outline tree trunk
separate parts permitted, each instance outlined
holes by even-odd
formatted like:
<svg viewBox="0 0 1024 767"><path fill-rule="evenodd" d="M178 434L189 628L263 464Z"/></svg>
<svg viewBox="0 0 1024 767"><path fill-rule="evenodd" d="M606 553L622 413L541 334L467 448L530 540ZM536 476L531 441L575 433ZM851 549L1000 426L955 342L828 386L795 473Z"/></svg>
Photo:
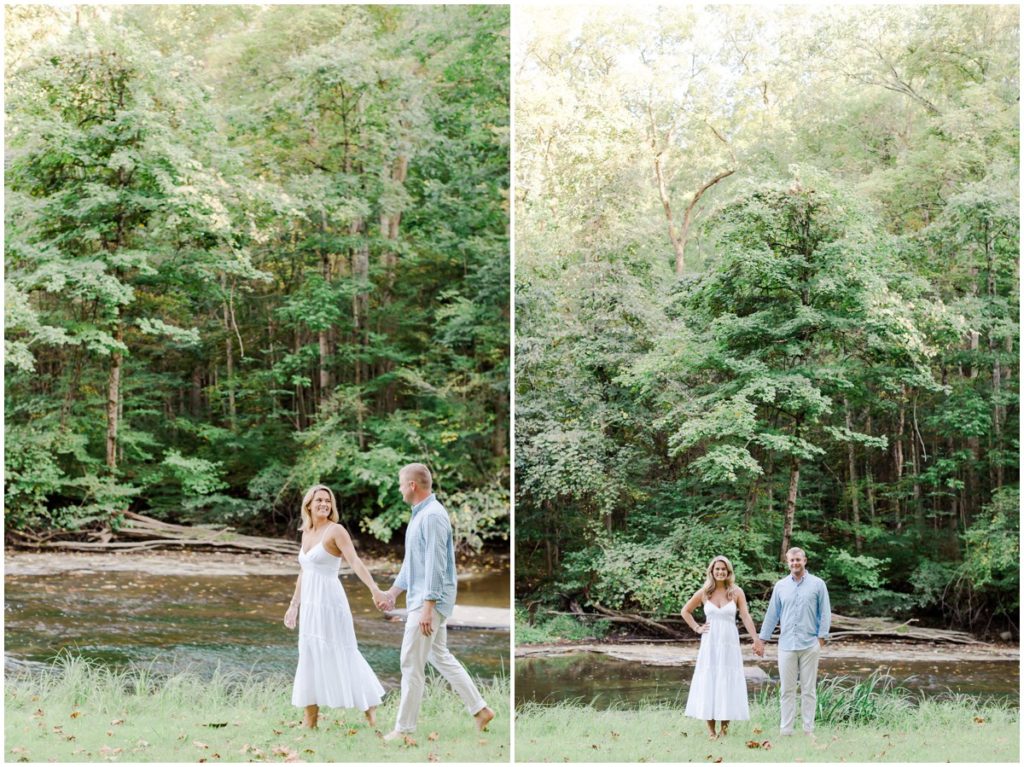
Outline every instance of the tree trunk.
<svg viewBox="0 0 1024 767"><path fill-rule="evenodd" d="M236 410L234 383L233 337L231 330L230 316L226 291L226 277L222 275L222 286L225 290L225 295L223 307L223 315L226 334L225 341L226 369L226 382L228 398L228 419L231 432L237 431Z"/></svg>
<svg viewBox="0 0 1024 767"><path fill-rule="evenodd" d="M852 440L847 442L849 485L851 504L852 523L854 528L854 539L856 552L861 553L863 541L861 534L860 523L859 492L857 474L855 448L854 444ZM852 419L847 398L844 395L844 406L847 431L852 431Z"/></svg>
<svg viewBox="0 0 1024 767"><path fill-rule="evenodd" d="M191 416L197 419L201 417L202 401L202 369L201 365L197 363L193 369L191 377L191 383L189 399L189 411Z"/></svg>
<svg viewBox="0 0 1024 767"><path fill-rule="evenodd" d="M791 460L789 486L784 516L781 550L780 554L782 562L786 562L786 552L789 551L794 523L800 471L800 459L794 456Z"/></svg>
<svg viewBox="0 0 1024 767"><path fill-rule="evenodd" d="M117 469L118 449L118 433L120 406L120 390L123 354L119 347L113 351L109 370L107 408L106 464L113 474ZM115 329L115 340L119 343L123 343L124 335L123 322L119 316Z"/></svg>

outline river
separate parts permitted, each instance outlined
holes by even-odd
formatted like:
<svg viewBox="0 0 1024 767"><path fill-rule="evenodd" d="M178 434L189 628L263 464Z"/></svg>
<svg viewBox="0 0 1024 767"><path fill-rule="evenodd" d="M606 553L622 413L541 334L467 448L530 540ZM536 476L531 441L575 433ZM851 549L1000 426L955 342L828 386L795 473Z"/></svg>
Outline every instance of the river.
<svg viewBox="0 0 1024 767"><path fill-rule="evenodd" d="M297 635L283 626L282 619L294 586L297 564L277 561L272 566L254 567L241 556L232 575L232 557L210 557L206 566L202 556L140 560L137 568L125 557L62 558L58 566L13 558L8 554L5 581L5 670L36 668L64 650L119 669L136 663L167 674L187 669L206 675L218 667L227 672L293 673L297 655ZM367 590L353 574L341 576L354 616L356 633L362 652L386 686L398 685L402 623L378 613ZM509 675L509 631L453 628L449 632L449 647L474 675L487 678ZM508 609L510 574L507 566L460 577L458 605ZM389 584L394 570L387 574L374 568L378 583ZM75 567L75 562L87 562L89 566Z"/></svg>
<svg viewBox="0 0 1024 767"><path fill-rule="evenodd" d="M552 649L553 655L544 651L531 655L522 648L517 649L515 684L516 706L530 701L545 704L574 701L599 708L634 707L643 702L685 705L696 649L696 643L684 648L656 646L647 649L631 645L617 650L628 657L613 657L616 649L605 646L582 652L568 648ZM838 643L827 647L819 665L819 679L841 676L860 680L877 671L886 672L901 686L920 696L941 697L959 693L982 700L996 700L1016 706L1019 702L1019 656L1012 648L986 654L980 651L968 654L961 648L933 647L925 651L897 643L849 644L842 650ZM757 668L748 678L748 689L752 692L778 683L778 671L774 658L755 661L745 656L745 666Z"/></svg>

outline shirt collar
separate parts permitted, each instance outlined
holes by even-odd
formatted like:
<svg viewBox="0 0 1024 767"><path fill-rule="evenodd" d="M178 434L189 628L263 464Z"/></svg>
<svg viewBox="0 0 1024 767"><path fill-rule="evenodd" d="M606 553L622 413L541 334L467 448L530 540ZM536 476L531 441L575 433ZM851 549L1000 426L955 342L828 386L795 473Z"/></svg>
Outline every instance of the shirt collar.
<svg viewBox="0 0 1024 767"><path fill-rule="evenodd" d="M414 516L420 511L433 501L435 500L435 494L431 493L422 501L418 503L412 507L412 516Z"/></svg>

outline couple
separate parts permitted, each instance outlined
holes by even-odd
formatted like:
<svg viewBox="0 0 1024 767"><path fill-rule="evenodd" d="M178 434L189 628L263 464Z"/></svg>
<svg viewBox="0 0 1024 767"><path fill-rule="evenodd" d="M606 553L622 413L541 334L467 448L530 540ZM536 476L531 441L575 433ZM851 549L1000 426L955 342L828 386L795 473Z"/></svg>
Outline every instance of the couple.
<svg viewBox="0 0 1024 767"><path fill-rule="evenodd" d="M743 590L736 586L732 564L725 556L716 556L709 565L705 583L682 608L681 615L690 627L701 635L701 643L684 715L705 720L711 739L728 734L729 721L750 719L736 618L738 613L753 642L755 655L763 658L765 646L781 619L778 656L780 681L781 735L793 735L797 681L800 685L803 731L809 735L813 733L816 704L816 678L820 651L829 635L831 613L827 588L824 581L806 571L806 555L801 548L791 548L785 555L791 574L775 583L759 636L750 615ZM703 605L706 621L699 626L691 613L698 605ZM714 731L716 719L720 724L719 732Z"/></svg>
<svg viewBox="0 0 1024 767"><path fill-rule="evenodd" d="M397 596L407 590L407 620L401 651L401 696L395 729L383 738L391 741L415 730L425 682L425 665L428 659L456 691L482 731L494 717L469 675L447 648L446 622L454 606L456 594L455 560L452 530L447 512L432 493L432 476L425 465L413 462L399 472L400 491L404 500L412 506L412 517L407 527L403 565L390 590L382 592L356 553L349 533L338 523L339 515L333 491L319 484L306 492L301 509L303 532L299 560L302 570L283 623L292 630L299 623L299 658L292 694L292 705L305 708L303 726L316 728L320 706L361 709L371 726L376 726L376 710L385 691L358 649L351 610L338 576L342 557L348 562L359 579L371 590L377 609L392 610Z"/></svg>

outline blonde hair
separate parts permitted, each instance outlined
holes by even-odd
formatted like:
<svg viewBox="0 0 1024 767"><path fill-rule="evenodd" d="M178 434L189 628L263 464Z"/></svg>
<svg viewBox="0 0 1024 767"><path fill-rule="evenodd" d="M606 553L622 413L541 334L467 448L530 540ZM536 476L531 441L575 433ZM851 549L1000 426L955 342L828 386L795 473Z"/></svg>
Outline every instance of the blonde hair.
<svg viewBox="0 0 1024 767"><path fill-rule="evenodd" d="M729 559L721 555L717 555L711 560L706 571L706 579L702 589L704 594L705 600L710 599L717 585L713 572L715 564L720 561L726 565L728 572L728 576L726 580L726 595L729 599L736 590L735 581L734 569Z"/></svg>
<svg viewBox="0 0 1024 767"><path fill-rule="evenodd" d="M404 474L416 483L417 487L427 490L428 492L432 490L432 476L427 466L421 463L410 463L403 467L398 474Z"/></svg>
<svg viewBox="0 0 1024 767"><path fill-rule="evenodd" d="M331 511L329 519L334 522L339 522L339 515L337 502L333 491L326 485L318 484L309 488L304 495L300 509L301 517L302 521L300 526L300 530L307 531L313 528L313 518L311 508L312 501L316 492L323 490L327 492L330 498L331 504Z"/></svg>

